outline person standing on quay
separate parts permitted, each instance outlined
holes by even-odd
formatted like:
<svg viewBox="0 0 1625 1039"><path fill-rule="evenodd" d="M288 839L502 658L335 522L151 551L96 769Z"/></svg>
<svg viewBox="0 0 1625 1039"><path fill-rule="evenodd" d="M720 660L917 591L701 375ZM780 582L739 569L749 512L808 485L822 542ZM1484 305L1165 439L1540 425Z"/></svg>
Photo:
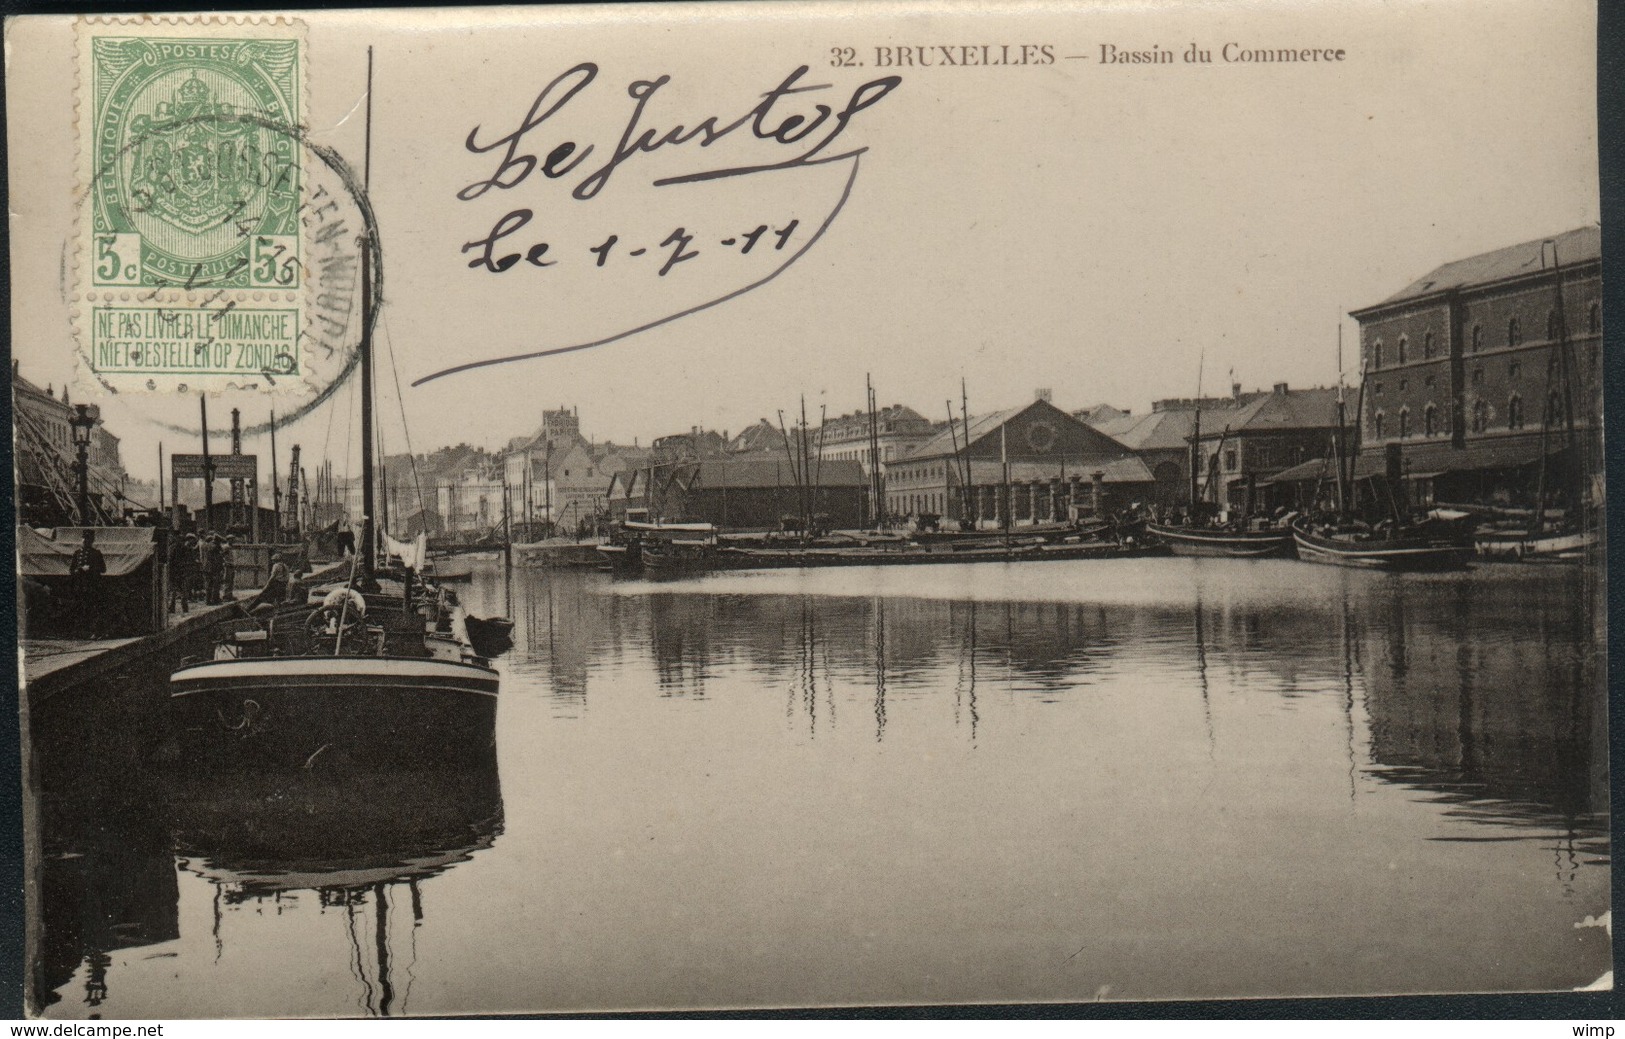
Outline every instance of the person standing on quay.
<svg viewBox="0 0 1625 1039"><path fill-rule="evenodd" d="M218 605L221 601L220 592L224 566L224 553L219 535L212 532L200 544L200 557L204 574L205 594L205 604L210 605Z"/></svg>
<svg viewBox="0 0 1625 1039"><path fill-rule="evenodd" d="M177 533L170 539L169 556L169 594L171 611L183 613L187 612L191 606L197 547L196 537L189 533L182 537Z"/></svg>
<svg viewBox="0 0 1625 1039"><path fill-rule="evenodd" d="M82 535L82 542L69 561L69 573L75 607L85 619L88 632L92 637L97 637L99 633L103 591L103 580L106 570L105 559L94 543L95 535L93 530L85 529Z"/></svg>
<svg viewBox="0 0 1625 1039"><path fill-rule="evenodd" d="M235 600L235 567L234 548L236 544L236 536L227 534L221 541L221 598L226 601Z"/></svg>

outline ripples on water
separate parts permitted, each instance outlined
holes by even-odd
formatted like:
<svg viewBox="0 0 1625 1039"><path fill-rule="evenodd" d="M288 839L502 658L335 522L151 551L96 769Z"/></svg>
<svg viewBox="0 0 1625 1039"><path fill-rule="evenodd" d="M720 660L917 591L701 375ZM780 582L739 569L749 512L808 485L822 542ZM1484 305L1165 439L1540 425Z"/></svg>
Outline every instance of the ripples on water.
<svg viewBox="0 0 1625 1039"><path fill-rule="evenodd" d="M454 777L383 777L337 790L317 776L257 789L200 788L176 768L152 764L129 734L70 728L43 736L45 931L35 975L53 1016L357 1014L1518 990L1581 986L1610 968L1607 934L1579 924L1608 910L1607 772L1600 622L1578 571L1501 566L1442 576L1376 576L1290 562L1154 560L732 573L670 583L614 582L599 574L481 571L465 597L474 613L513 612L516 647L505 658L497 762Z"/></svg>

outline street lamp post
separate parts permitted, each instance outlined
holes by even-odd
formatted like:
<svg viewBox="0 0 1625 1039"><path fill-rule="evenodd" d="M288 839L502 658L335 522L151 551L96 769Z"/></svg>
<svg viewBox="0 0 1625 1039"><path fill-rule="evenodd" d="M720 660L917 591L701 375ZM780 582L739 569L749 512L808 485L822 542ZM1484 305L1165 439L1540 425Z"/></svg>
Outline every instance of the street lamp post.
<svg viewBox="0 0 1625 1039"><path fill-rule="evenodd" d="M99 420L99 410L95 405L78 404L69 420L74 445L76 450L77 500L78 519L81 526L90 526L90 504L88 478L89 474L89 449L92 431Z"/></svg>

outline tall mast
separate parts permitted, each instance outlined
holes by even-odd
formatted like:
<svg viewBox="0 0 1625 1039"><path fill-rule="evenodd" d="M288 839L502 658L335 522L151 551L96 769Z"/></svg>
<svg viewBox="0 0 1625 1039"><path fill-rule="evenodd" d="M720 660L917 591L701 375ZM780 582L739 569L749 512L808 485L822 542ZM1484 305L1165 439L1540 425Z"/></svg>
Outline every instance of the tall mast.
<svg viewBox="0 0 1625 1039"><path fill-rule="evenodd" d="M243 523L243 509L245 497L244 479L239 476L233 476L229 482L231 501L231 525ZM235 408L231 410L231 446L234 463L241 454L241 438L240 409Z"/></svg>
<svg viewBox="0 0 1625 1039"><path fill-rule="evenodd" d="M363 235L360 245L362 310L360 347L361 417L360 437L362 446L361 477L363 486L361 563L366 578L371 578L375 568L375 511L373 419L372 296L372 256L368 239ZM370 117L373 71L372 47L368 47L367 84L368 119L365 130L364 188L370 187Z"/></svg>
<svg viewBox="0 0 1625 1039"><path fill-rule="evenodd" d="M1557 252L1557 242L1552 241L1553 266L1558 338L1556 365L1549 362L1540 443L1540 461L1533 519L1529 533L1529 537L1539 537L1544 523L1548 462L1548 440L1554 416L1552 383L1555 375L1561 382L1561 402L1566 420L1564 448L1574 484L1573 498L1568 507L1575 516L1580 515L1580 496L1583 491L1584 474L1580 472L1579 460L1575 451L1571 395L1569 391L1569 348L1562 290L1562 277ZM1542 260L1544 264L1545 243L1542 242Z"/></svg>
<svg viewBox="0 0 1625 1039"><path fill-rule="evenodd" d="M802 528L804 533L809 532L811 525L811 513L809 503L809 457L808 432L804 392L800 398L800 423L798 435L798 448L801 461L801 484Z"/></svg>
<svg viewBox="0 0 1625 1039"><path fill-rule="evenodd" d="M301 504L300 485L302 474L300 463L300 445L296 444L292 447L289 477L289 487L287 500L289 523L289 528L296 542L300 540L301 524Z"/></svg>
<svg viewBox="0 0 1625 1039"><path fill-rule="evenodd" d="M1346 451L1344 444L1346 423L1343 370L1343 328L1340 314L1338 325L1337 348L1337 368L1338 372L1337 399L1337 427L1333 444L1337 475L1336 490L1336 502L1339 513L1347 511L1344 497L1345 475L1344 471Z"/></svg>
<svg viewBox="0 0 1625 1039"><path fill-rule="evenodd" d="M280 487L280 475L278 471L278 459L276 443L276 425L274 406L270 413L270 438L271 460L270 468L273 485L273 505L274 519L273 536L280 540L282 529L282 513L281 509L282 499ZM256 500L256 510L259 505Z"/></svg>
<svg viewBox="0 0 1625 1039"><path fill-rule="evenodd" d="M213 478L213 467L209 447L209 435L205 394L200 393L200 414L202 443L204 495L204 529L212 530Z"/></svg>
<svg viewBox="0 0 1625 1039"><path fill-rule="evenodd" d="M1198 501L1198 475L1200 466L1201 416L1202 386L1202 374L1205 361L1205 348L1199 355L1199 365L1195 404L1194 420L1190 456L1190 473L1189 502L1193 509Z"/></svg>
<svg viewBox="0 0 1625 1039"><path fill-rule="evenodd" d="M881 519L884 513L882 484L880 474L877 417L875 411L875 396L870 375L866 372L866 406L868 413L868 432L870 496L873 502L873 522L877 530L881 524Z"/></svg>
<svg viewBox="0 0 1625 1039"><path fill-rule="evenodd" d="M817 440L816 455L816 463L814 474L815 510L817 505L817 496L821 489L821 473L825 439L827 434L827 405L820 405L820 432Z"/></svg>
<svg viewBox="0 0 1625 1039"><path fill-rule="evenodd" d="M970 443L969 430L968 393L965 379L962 375L962 397L961 420L963 429L962 444L963 450L964 492L966 496L966 515L971 517L971 503L973 498L971 459L969 451ZM980 520L980 515L972 517L973 525Z"/></svg>
<svg viewBox="0 0 1625 1039"><path fill-rule="evenodd" d="M1353 442L1348 451L1347 472L1348 470L1347 484L1344 495L1348 507L1351 511L1355 504L1355 484L1357 463L1363 439L1364 420L1363 401L1366 385L1366 374L1362 352L1361 384L1357 392L1355 409L1356 417Z"/></svg>
<svg viewBox="0 0 1625 1039"><path fill-rule="evenodd" d="M1013 498L1010 481L1010 470L1007 449L1007 421L1000 424L1001 441L1000 445L1003 486L1002 490L1003 504L1003 525L1007 536L1013 523Z"/></svg>

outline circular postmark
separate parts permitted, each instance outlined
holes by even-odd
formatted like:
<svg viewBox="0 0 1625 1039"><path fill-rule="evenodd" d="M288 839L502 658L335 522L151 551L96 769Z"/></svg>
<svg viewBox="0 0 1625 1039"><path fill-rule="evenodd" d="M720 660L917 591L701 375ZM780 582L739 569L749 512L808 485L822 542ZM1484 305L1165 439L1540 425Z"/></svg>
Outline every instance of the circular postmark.
<svg viewBox="0 0 1625 1039"><path fill-rule="evenodd" d="M274 392L278 426L295 421L329 399L357 366L365 316L375 317L382 297L381 250L376 223L359 178L333 148L316 143L272 104L257 112L244 97L253 82L247 73L207 75L173 72L132 83L123 115L97 120L96 164L82 199L77 235L68 244L75 275L70 292L79 377L160 427L195 436L197 394L259 413ZM269 429L268 423L244 428L249 435Z"/></svg>

